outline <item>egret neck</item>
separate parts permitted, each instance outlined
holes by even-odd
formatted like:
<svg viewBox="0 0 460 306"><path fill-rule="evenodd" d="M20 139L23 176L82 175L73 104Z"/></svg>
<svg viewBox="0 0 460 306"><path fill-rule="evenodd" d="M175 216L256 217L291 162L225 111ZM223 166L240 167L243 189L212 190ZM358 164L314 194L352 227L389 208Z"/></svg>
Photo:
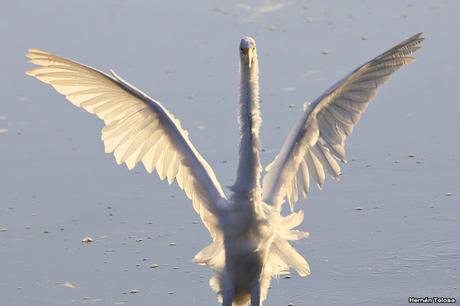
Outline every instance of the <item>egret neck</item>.
<svg viewBox="0 0 460 306"><path fill-rule="evenodd" d="M240 82L239 105L239 114L238 118L241 135L239 147L239 153L240 157L239 162L236 181L232 188L235 192L246 193L252 197L260 197L260 178L262 168L260 158L260 148L259 129L262 121L260 113L259 88L259 69L255 41L251 37L247 37L241 40L240 47Z"/></svg>

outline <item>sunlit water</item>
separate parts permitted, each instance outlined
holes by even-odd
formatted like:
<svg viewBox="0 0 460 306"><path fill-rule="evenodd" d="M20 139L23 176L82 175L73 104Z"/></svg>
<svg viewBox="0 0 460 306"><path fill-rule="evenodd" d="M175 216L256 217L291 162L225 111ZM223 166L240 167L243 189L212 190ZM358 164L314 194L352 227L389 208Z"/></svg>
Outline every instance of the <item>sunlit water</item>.
<svg viewBox="0 0 460 306"><path fill-rule="evenodd" d="M398 71L370 106L347 144L348 162L340 183L328 179L323 192L313 192L307 202L300 202L297 207L306 210L302 229L311 232L310 238L295 245L309 261L313 275L303 280L296 276L273 282L266 305L407 305L408 296L440 296L460 298L460 229L459 94L460 45L457 38L459 1L305 1L217 3L213 1L135 1L42 1L4 1L0 13L0 30L2 34L0 85L0 268L0 305L20 306L25 305L215 305L215 296L207 285L211 270L189 261L210 239L181 191L139 168L131 172L115 165L113 156L104 154L100 136L101 122L71 105L50 88L23 74L28 66L24 57L27 47L41 48L105 70L112 68L128 80L164 103L181 121L198 149L213 167L223 186L232 183L236 172L237 142L236 104L238 77L238 41L248 34L257 39L261 69L263 163L271 162L294 121L300 115L302 102L313 99L348 71L420 30L427 38L416 62ZM91 244L80 243L86 235L95 239Z"/></svg>

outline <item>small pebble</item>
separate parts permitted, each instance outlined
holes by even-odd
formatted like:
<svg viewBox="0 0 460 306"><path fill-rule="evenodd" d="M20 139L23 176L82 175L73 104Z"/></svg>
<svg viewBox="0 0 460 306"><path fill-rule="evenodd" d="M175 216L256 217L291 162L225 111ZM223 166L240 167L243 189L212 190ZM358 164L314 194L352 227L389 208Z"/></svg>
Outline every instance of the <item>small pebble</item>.
<svg viewBox="0 0 460 306"><path fill-rule="evenodd" d="M80 241L83 243L89 243L93 242L93 239L91 237L87 236L85 237Z"/></svg>
<svg viewBox="0 0 460 306"><path fill-rule="evenodd" d="M67 288L75 288L75 285L70 282L65 282L64 284L63 282L63 286Z"/></svg>

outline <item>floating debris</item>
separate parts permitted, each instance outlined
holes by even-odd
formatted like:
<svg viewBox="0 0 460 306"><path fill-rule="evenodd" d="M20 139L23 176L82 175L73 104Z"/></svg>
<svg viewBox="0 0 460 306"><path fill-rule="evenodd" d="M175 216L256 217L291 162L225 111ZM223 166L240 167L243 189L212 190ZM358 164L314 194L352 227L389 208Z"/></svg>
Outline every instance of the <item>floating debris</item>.
<svg viewBox="0 0 460 306"><path fill-rule="evenodd" d="M449 192L444 195L446 196L452 196L453 194Z"/></svg>
<svg viewBox="0 0 460 306"><path fill-rule="evenodd" d="M137 240L136 238L136 242L142 242L144 240L142 238L138 238Z"/></svg>
<svg viewBox="0 0 460 306"><path fill-rule="evenodd" d="M87 244L93 242L93 239L91 237L88 236L84 237L81 241L82 243L86 243Z"/></svg>
<svg viewBox="0 0 460 306"><path fill-rule="evenodd" d="M363 41L367 41L369 39L365 36L361 36L361 40Z"/></svg>
<svg viewBox="0 0 460 306"><path fill-rule="evenodd" d="M0 232L6 232L9 230L6 228L0 228Z"/></svg>
<svg viewBox="0 0 460 306"><path fill-rule="evenodd" d="M169 291L168 294L170 295L172 295L176 292L172 291Z"/></svg>
<svg viewBox="0 0 460 306"><path fill-rule="evenodd" d="M414 154L408 154L407 157L411 158L415 158L417 156Z"/></svg>
<svg viewBox="0 0 460 306"><path fill-rule="evenodd" d="M151 264L150 267L151 269L155 269L159 267L159 265L157 264Z"/></svg>
<svg viewBox="0 0 460 306"><path fill-rule="evenodd" d="M75 288L75 285L70 282L66 282L62 284L64 286L62 287L71 288Z"/></svg>
<svg viewBox="0 0 460 306"><path fill-rule="evenodd" d="M177 270L180 268L176 266L171 269Z"/></svg>
<svg viewBox="0 0 460 306"><path fill-rule="evenodd" d="M176 246L176 243L172 242L168 244L170 245L168 246Z"/></svg>
<svg viewBox="0 0 460 306"><path fill-rule="evenodd" d="M270 25L268 28L269 31L275 31L276 30L276 26L274 25Z"/></svg>
<svg viewBox="0 0 460 306"><path fill-rule="evenodd" d="M356 207L355 210L358 211L360 211L364 209L361 207Z"/></svg>
<svg viewBox="0 0 460 306"><path fill-rule="evenodd" d="M199 224L199 222L197 221L192 221L192 224Z"/></svg>
<svg viewBox="0 0 460 306"><path fill-rule="evenodd" d="M416 161L416 164L422 164L422 161Z"/></svg>
<svg viewBox="0 0 460 306"><path fill-rule="evenodd" d="M330 54L328 53L330 52L326 49L322 49L321 52L321 54L326 55Z"/></svg>
<svg viewBox="0 0 460 306"><path fill-rule="evenodd" d="M49 232L50 231L47 230L43 231L43 234L49 234Z"/></svg>
<svg viewBox="0 0 460 306"><path fill-rule="evenodd" d="M137 289L133 289L129 292L132 294L135 294L139 293L139 290Z"/></svg>

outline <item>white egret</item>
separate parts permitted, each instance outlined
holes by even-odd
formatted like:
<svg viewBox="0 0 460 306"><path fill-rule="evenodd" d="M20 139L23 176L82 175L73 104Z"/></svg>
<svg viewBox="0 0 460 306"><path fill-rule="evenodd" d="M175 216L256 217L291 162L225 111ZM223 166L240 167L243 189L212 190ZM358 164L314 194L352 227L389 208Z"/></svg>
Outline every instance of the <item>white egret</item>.
<svg viewBox="0 0 460 306"><path fill-rule="evenodd" d="M239 120L241 135L239 147L239 162L236 182L231 188L231 196L226 197L211 167L192 144L187 133L176 118L159 102L151 98L124 80L112 71L110 75L92 68L37 49L29 49L27 56L31 62L40 66L30 69L26 73L52 86L74 104L94 114L104 121L105 127L101 130L106 153L113 152L118 164L125 163L130 170L141 162L149 173L156 170L161 179L166 179L170 184L175 180L184 191L212 237L212 242L194 257L195 262L209 266L215 273L209 284L217 293L224 306L260 305L265 300L271 279L285 273L292 267L302 278L310 274L308 262L290 245L289 241L308 237L308 233L294 230L303 220L303 211L294 212L294 204L298 199L299 192L304 197L308 195L311 177L322 188L327 171L336 179L340 176L339 160L345 162L344 143L380 86L400 67L415 60L409 55L419 48L423 39L420 33L408 39L356 69L330 88L310 105L306 106L300 120L295 124L276 158L267 168L261 186L261 172L259 129L261 122L259 107L259 67L255 41L249 37L242 39L240 45L240 73ZM288 216L282 216L281 208L286 199L292 211Z"/></svg>

